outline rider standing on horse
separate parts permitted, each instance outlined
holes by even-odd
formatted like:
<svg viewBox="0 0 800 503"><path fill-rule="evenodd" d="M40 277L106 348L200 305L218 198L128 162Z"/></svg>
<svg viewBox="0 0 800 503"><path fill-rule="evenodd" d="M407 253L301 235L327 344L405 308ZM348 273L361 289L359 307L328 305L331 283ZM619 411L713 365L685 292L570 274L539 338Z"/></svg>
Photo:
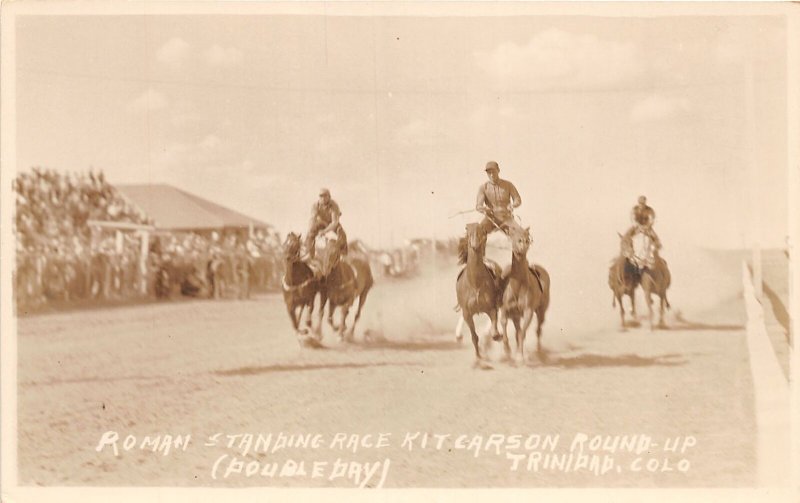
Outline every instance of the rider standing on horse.
<svg viewBox="0 0 800 503"><path fill-rule="evenodd" d="M625 237L629 239L633 237L637 232L641 232L651 238L657 249L661 249L662 245L658 237L652 227L655 221L655 212L653 208L647 205L647 201L645 196L638 197L638 204L632 209L631 218L633 222L633 226L627 231Z"/></svg>
<svg viewBox="0 0 800 503"><path fill-rule="evenodd" d="M507 236L512 229L522 229L513 217L513 209L521 205L521 198L516 188L511 182L499 178L499 166L497 162L489 161L485 168L489 181L481 185L477 195L476 210L486 216L478 226L488 235L497 230L503 231Z"/></svg>
<svg viewBox="0 0 800 503"><path fill-rule="evenodd" d="M324 188L319 191L319 199L312 205L312 214L305 242L306 256L309 258L315 258L315 241L317 236L321 234L323 235L331 231L336 232L341 248L342 254L347 254L347 237L339 221L341 214L338 204L333 200L328 189Z"/></svg>

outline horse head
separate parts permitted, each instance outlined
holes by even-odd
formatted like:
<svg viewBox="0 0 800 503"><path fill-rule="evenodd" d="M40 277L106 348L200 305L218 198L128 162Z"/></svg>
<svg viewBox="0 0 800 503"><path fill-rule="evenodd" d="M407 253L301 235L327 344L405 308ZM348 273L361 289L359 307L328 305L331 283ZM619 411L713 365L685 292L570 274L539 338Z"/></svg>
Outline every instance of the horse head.
<svg viewBox="0 0 800 503"><path fill-rule="evenodd" d="M326 276L338 265L341 259L342 251L342 245L337 237L326 237L324 249L323 247L320 258L322 266L323 275Z"/></svg>
<svg viewBox="0 0 800 503"><path fill-rule="evenodd" d="M290 232L286 237L285 241L284 241L282 250L285 258L289 260L294 260L298 259L301 247L301 235Z"/></svg>
<svg viewBox="0 0 800 503"><path fill-rule="evenodd" d="M474 252L482 255L485 250L487 239L487 235L480 225L475 223L466 224L467 243L470 249Z"/></svg>
<svg viewBox="0 0 800 503"><path fill-rule="evenodd" d="M530 234L530 227L524 229L518 228L512 228L510 236L513 254L519 257L525 257L532 241Z"/></svg>

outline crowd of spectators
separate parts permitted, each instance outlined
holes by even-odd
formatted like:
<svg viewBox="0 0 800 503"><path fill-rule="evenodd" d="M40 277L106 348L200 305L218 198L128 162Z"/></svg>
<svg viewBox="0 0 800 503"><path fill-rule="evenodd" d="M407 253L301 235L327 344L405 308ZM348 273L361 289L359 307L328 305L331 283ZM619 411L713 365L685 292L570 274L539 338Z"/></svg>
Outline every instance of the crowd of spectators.
<svg viewBox="0 0 800 503"><path fill-rule="evenodd" d="M12 185L16 197L15 228L16 248L15 295L18 307L24 310L48 304L79 301L120 300L141 297L167 298L182 295L218 297L236 295L248 297L250 290L276 288L279 284L279 236L271 229L259 229L251 236L246 230L223 234L217 232L147 233L136 231L152 225L147 215L124 198L105 178L102 172L63 173L35 168L30 172L18 174ZM130 224L128 230L89 225L91 220ZM148 247L143 248L142 239L147 239Z"/></svg>

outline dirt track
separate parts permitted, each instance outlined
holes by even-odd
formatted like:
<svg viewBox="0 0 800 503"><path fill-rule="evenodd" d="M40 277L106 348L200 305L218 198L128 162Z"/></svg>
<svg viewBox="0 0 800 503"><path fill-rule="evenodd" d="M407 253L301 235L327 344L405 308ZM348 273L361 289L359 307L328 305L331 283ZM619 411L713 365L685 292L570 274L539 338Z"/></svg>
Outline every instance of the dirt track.
<svg viewBox="0 0 800 503"><path fill-rule="evenodd" d="M572 269L552 267L553 301L543 339L546 353L535 355L535 335L528 334L529 364L515 367L499 363L500 345L493 347L494 371L473 370L470 340L454 343L454 266L407 281L376 283L354 344L339 344L326 326L325 349L300 348L293 335L280 296L272 295L248 301L186 302L36 316L19 320L19 471L21 484L66 485L192 485L354 486L348 478L308 477L211 477L213 463L223 454L236 454L221 447L202 447L207 437L215 433L321 433L327 444L321 450L286 449L273 454L250 454L247 460L261 462L354 460L365 463L391 459L385 487L542 486L749 486L755 481L753 398L739 291L740 266L736 257L704 254L671 263L676 282L671 292L670 330L651 332L642 327L620 332L602 270L587 283ZM688 472L631 472L632 453L613 453L616 469L600 477L588 471L511 470L511 461L491 448L478 456L455 445L457 435L521 434L560 435L557 453L567 454L575 433L594 435L650 435L654 444L645 458L669 458L671 468L684 457L692 464ZM146 450L122 451L117 459L110 448L96 453L95 446L106 429L124 435L192 434L190 447L163 455ZM353 452L326 449L336 433L391 433L390 447ZM400 448L406 431L450 434L442 449L408 450ZM682 455L662 451L666 438L695 436L698 444ZM375 335L373 342L363 342L364 329Z"/></svg>

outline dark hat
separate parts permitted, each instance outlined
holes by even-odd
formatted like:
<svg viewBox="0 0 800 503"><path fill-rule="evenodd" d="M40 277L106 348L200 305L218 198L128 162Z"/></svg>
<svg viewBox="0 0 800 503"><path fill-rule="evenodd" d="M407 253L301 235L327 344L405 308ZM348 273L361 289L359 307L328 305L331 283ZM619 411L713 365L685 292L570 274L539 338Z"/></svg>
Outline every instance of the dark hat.
<svg viewBox="0 0 800 503"><path fill-rule="evenodd" d="M330 191L326 188L322 188L321 190L320 188L319 195L322 196L330 196Z"/></svg>
<svg viewBox="0 0 800 503"><path fill-rule="evenodd" d="M499 166L497 162L493 161L490 161L486 163L485 171L495 170L499 171Z"/></svg>

